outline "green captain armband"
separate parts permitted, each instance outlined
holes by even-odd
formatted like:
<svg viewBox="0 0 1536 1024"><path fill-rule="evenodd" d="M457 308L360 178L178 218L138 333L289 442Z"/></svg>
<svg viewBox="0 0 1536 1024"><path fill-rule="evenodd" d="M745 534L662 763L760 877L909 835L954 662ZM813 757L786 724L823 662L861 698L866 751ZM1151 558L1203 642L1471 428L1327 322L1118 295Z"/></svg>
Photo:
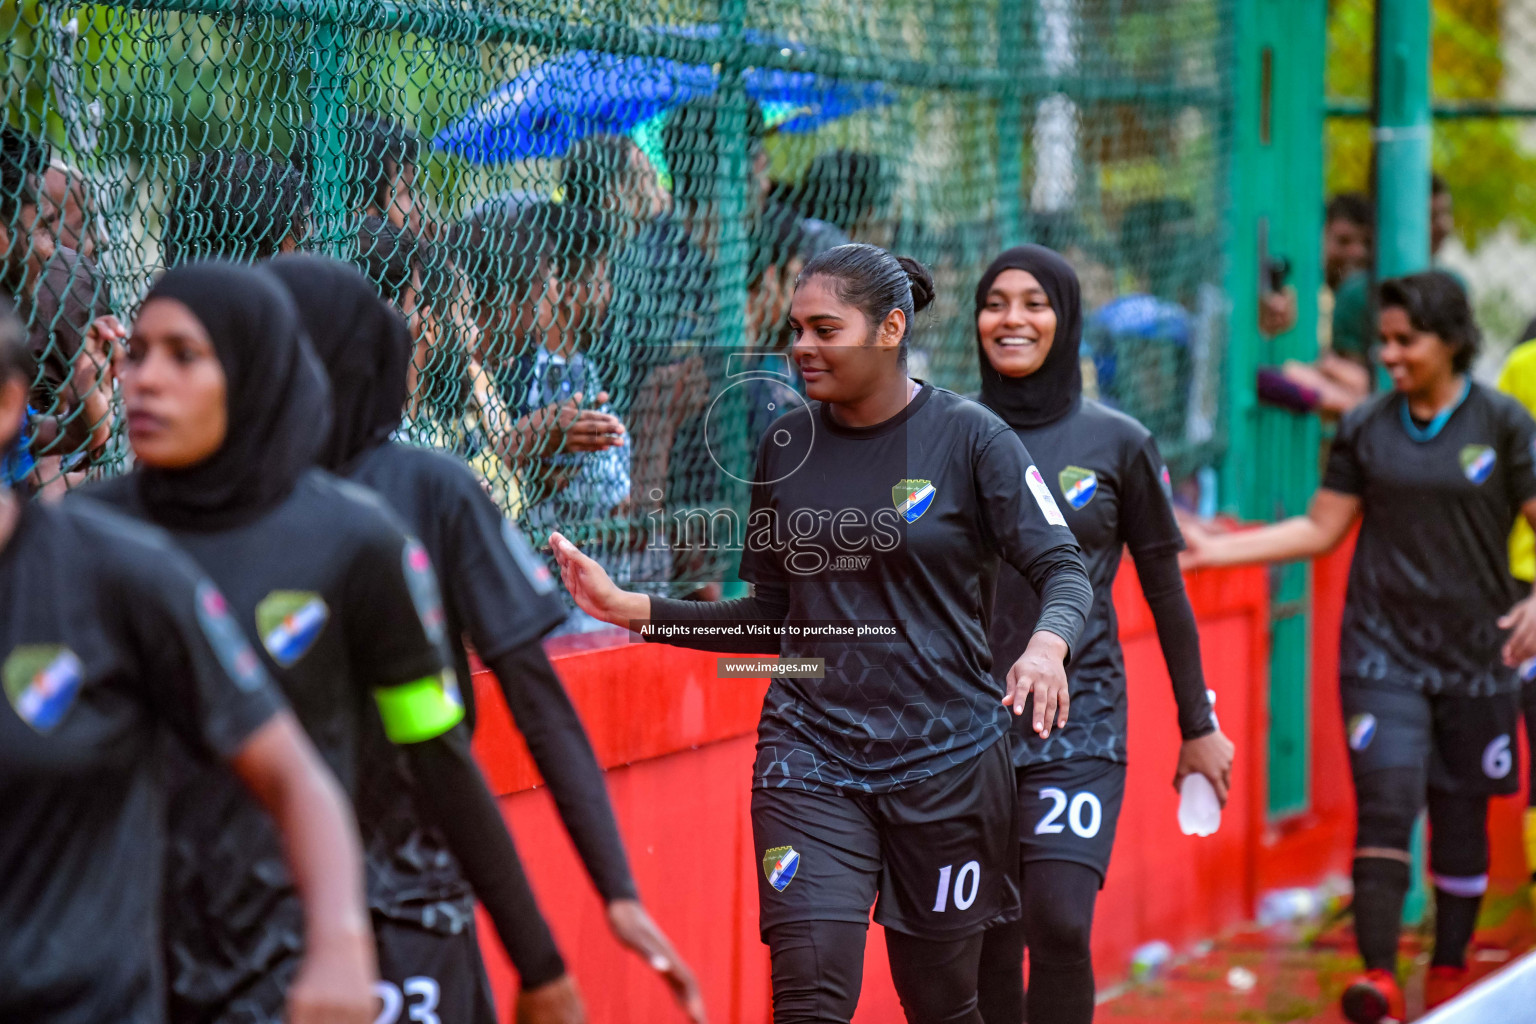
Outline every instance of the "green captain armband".
<svg viewBox="0 0 1536 1024"><path fill-rule="evenodd" d="M464 704L451 668L440 674L397 686L375 689L374 694L386 735L394 744L413 744L433 739L449 731L464 718Z"/></svg>

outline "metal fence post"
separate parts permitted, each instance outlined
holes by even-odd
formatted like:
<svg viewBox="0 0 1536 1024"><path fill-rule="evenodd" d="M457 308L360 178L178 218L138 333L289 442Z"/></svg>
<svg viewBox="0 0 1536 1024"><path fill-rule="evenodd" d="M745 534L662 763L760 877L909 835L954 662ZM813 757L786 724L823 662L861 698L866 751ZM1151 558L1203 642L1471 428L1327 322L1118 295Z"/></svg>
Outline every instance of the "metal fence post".
<svg viewBox="0 0 1536 1024"><path fill-rule="evenodd" d="M1429 0L1400 0L1376 5L1374 158L1376 194L1376 280L1425 270L1431 261L1429 213L1431 165L1430 56L1431 9ZM1404 906L1404 920L1415 924L1423 918L1429 898L1424 880L1425 831L1422 816L1413 835L1412 887ZM1382 370L1380 386L1389 386Z"/></svg>
<svg viewBox="0 0 1536 1024"><path fill-rule="evenodd" d="M348 208L345 133L347 94L346 75L349 39L341 18L341 8L349 0L330 0L325 11L331 16L318 20L314 27L310 52L312 122L308 142L309 171L312 187L313 249L339 259L347 255L351 212Z"/></svg>
<svg viewBox="0 0 1536 1024"><path fill-rule="evenodd" d="M1001 239L1000 250L1021 243L1026 238L1022 208L1024 183L1023 158L1025 108L1024 104L1025 88L1017 78L1023 70L1015 55L1026 53L1030 38L1029 13L1022 0L999 0L997 33L998 45L996 96L998 152L997 177L998 201L998 223Z"/></svg>

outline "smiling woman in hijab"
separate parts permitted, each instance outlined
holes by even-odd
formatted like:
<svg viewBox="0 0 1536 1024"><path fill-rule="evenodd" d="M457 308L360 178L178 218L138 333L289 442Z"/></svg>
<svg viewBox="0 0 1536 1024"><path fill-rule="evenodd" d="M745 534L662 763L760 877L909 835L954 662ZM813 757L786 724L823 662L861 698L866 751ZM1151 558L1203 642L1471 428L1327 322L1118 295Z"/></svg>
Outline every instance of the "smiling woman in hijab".
<svg viewBox="0 0 1536 1024"><path fill-rule="evenodd" d="M371 735L378 730L410 753L416 777L436 778L444 764L468 764L461 697L444 646L442 609L427 553L373 497L312 467L328 436L329 389L285 289L265 271L215 260L176 267L151 288L133 325L121 376L129 439L140 469L90 489L91 495L164 527L217 584L328 765L355 800ZM274 829L227 775L186 764L173 773L165 934L171 1021L278 1021L303 948L293 881L280 860ZM508 883L531 893L514 865Z"/></svg>
<svg viewBox="0 0 1536 1024"><path fill-rule="evenodd" d="M1218 731L1203 679L1196 627L1176 560L1183 543L1168 497L1168 474L1152 436L1138 421L1083 396L1080 357L1082 314L1078 280L1071 266L1051 249L1031 244L1003 252L989 267L975 290L975 310L982 389L978 399L1016 430L1056 496L1083 552L1094 593L1093 607L1068 669L1072 714L1065 727L1044 738L1026 728L1015 728L1013 753L1018 779L1023 919L994 928L986 937L981 978L981 1007L986 1024L1085 1024L1092 1019L1095 995L1089 941L1096 894L1103 884L1124 792L1126 764L1126 681L1111 592L1123 549L1129 546L1156 623L1177 700L1183 744L1173 784L1195 771L1207 776L1225 802L1233 745ZM1023 576L1003 565L998 578L989 638L995 672L1005 670L1025 647L1037 617L1039 600ZM1027 1015L1024 1011L1022 961L1026 937L1031 961Z"/></svg>
<svg viewBox="0 0 1536 1024"><path fill-rule="evenodd" d="M335 421L329 444L321 451L320 464L378 492L420 538L443 576L446 631L458 673L469 673L464 637L492 671L554 797L564 823L608 911L609 922L618 940L656 966L694 1019L702 1020L702 1004L692 975L640 904L602 775L588 737L538 639L566 616L550 573L460 460L447 453L390 442L406 402L410 337L405 321L361 274L344 263L308 254L278 257L267 266L291 292L315 348L329 372ZM403 857L400 851L442 849L443 837L425 826L398 786L387 785L363 792L365 835L371 862L388 862L397 891L432 891L453 914L423 913L430 908L374 893L382 976L419 973L416 965L395 956L393 935L441 933L441 922L471 913L478 883L473 864L460 855L463 872L449 858ZM543 952L530 946L526 925L520 934L500 934L522 977L519 1020L567 1020L558 1007L576 1002L574 982L564 973L550 978L536 968ZM371 835L366 827L377 797L383 830ZM470 703L467 724L473 729L474 708Z"/></svg>

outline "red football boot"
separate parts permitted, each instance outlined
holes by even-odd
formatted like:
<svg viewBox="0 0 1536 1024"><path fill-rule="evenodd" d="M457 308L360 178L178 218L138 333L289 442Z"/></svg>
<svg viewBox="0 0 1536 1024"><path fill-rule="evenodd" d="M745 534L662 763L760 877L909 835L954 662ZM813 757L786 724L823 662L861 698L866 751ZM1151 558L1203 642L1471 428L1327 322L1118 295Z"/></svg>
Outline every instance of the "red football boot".
<svg viewBox="0 0 1536 1024"><path fill-rule="evenodd" d="M1433 1009L1449 1001L1458 995L1467 987L1471 980L1468 968L1441 965L1431 967L1425 981L1425 1011Z"/></svg>
<svg viewBox="0 0 1536 1024"><path fill-rule="evenodd" d="M1396 1024L1405 1018L1404 999L1396 979L1392 972L1378 969L1368 971L1354 980L1344 992L1341 1002L1344 1017L1355 1024Z"/></svg>

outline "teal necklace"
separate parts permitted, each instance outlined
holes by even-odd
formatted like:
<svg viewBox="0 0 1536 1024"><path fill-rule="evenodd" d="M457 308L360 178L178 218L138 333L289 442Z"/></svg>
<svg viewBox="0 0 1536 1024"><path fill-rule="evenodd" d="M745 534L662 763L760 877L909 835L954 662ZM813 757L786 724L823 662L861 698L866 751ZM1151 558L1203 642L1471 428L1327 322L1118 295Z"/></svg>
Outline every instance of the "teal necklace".
<svg viewBox="0 0 1536 1024"><path fill-rule="evenodd" d="M1401 398L1400 411L1403 427L1413 441L1421 443L1434 439L1443 429L1450 418L1463 403L1470 393L1471 381L1468 377L1458 398L1450 405L1442 410L1426 425L1422 427L1415 423L1409 409L1409 403L1405 395Z"/></svg>

